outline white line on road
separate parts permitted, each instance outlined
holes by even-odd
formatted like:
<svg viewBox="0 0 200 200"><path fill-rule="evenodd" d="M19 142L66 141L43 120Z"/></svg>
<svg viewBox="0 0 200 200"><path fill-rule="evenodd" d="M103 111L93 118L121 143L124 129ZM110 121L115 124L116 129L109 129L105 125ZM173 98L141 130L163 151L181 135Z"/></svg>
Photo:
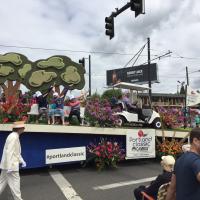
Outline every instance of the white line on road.
<svg viewBox="0 0 200 200"><path fill-rule="evenodd" d="M49 173L52 178L61 190L66 198L68 200L82 200L82 199L76 192L72 187L72 186L59 171L52 171L52 172L50 171Z"/></svg>
<svg viewBox="0 0 200 200"><path fill-rule="evenodd" d="M148 182L152 181L156 179L156 177L149 177L151 178L146 178L132 181L128 181L116 183L105 185L93 187L94 190L106 190L114 188L121 187L123 186L136 184Z"/></svg>

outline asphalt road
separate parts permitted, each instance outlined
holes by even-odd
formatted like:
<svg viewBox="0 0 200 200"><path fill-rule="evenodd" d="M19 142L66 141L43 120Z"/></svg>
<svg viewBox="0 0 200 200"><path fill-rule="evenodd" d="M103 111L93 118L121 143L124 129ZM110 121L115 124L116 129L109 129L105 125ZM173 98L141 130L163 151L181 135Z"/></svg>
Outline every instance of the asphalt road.
<svg viewBox="0 0 200 200"><path fill-rule="evenodd" d="M121 163L117 169L109 169L99 172L92 166L87 166L83 168L78 164L74 165L70 164L61 167L54 167L50 169L25 170L21 172L21 188L23 200L64 200L68 199L73 200L121 200L129 200L133 199L133 189L139 185L144 184L148 184L147 180L143 183L143 179L157 176L162 170L158 161L150 159L151 160L131 160ZM65 178L67 181L72 187L79 196L73 196L69 198L63 193L68 193L66 182L62 182ZM11 193L9 188L7 187L0 197L0 199L5 200L13 200ZM51 175L53 173L58 173L59 175L58 179L64 177L60 180L61 185L58 185L53 179Z"/></svg>

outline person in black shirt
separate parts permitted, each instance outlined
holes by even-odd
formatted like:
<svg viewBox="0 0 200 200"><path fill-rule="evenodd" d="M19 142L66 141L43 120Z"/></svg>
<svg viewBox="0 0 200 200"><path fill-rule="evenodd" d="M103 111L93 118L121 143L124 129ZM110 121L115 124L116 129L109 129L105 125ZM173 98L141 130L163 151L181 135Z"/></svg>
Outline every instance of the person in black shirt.
<svg viewBox="0 0 200 200"><path fill-rule="evenodd" d="M34 94L36 94L36 101L38 105L38 108L39 114L37 118L37 121L36 121L38 124L39 118L43 115L45 115L47 120L48 118L48 106L47 97L48 95L51 91L53 87L54 86L51 86L48 91L44 94L43 94L39 91L38 91Z"/></svg>
<svg viewBox="0 0 200 200"><path fill-rule="evenodd" d="M157 177L154 181L153 180L149 186L146 186L142 185L135 189L134 191L134 195L136 199L137 200L142 200L142 196L141 192L145 192L147 195L151 196L155 199L157 199L157 197L158 191L160 186L166 183L170 182L172 175L173 168L175 163L175 160L173 156L169 155L165 156L162 156L161 165L163 168L163 173L157 176Z"/></svg>
<svg viewBox="0 0 200 200"><path fill-rule="evenodd" d="M71 108L71 109L68 119L70 123L72 119L72 116L76 116L79 122L80 125L82 121L80 115L80 102L76 97L75 99L74 95L70 95L68 104Z"/></svg>
<svg viewBox="0 0 200 200"><path fill-rule="evenodd" d="M200 128L194 128L190 133L190 150L181 155L177 160L175 166L174 174L172 176L171 183L169 187L167 195L166 200L199 200L200 198Z"/></svg>

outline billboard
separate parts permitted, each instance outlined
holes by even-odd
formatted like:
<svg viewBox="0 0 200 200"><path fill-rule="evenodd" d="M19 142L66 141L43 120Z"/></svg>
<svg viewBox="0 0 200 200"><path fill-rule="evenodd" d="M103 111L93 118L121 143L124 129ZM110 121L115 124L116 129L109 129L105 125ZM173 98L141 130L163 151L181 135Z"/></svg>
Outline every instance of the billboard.
<svg viewBox="0 0 200 200"><path fill-rule="evenodd" d="M126 82L131 83L144 84L148 83L148 65L139 65L141 66L136 66L132 67L115 69L111 70L107 70L107 85L110 86L119 82ZM153 63L151 64L150 65L150 79L152 83L158 82L157 69L157 63Z"/></svg>

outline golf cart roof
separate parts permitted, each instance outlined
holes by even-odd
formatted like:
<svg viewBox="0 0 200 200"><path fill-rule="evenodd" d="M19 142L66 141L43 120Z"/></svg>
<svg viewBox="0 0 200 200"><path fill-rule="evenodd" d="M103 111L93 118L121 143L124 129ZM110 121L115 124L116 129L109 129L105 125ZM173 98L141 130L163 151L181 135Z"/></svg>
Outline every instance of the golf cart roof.
<svg viewBox="0 0 200 200"><path fill-rule="evenodd" d="M125 89L135 90L140 91L149 90L150 88L149 87L137 84L129 83L125 82L122 82L118 83L114 85L113 86L113 87Z"/></svg>

